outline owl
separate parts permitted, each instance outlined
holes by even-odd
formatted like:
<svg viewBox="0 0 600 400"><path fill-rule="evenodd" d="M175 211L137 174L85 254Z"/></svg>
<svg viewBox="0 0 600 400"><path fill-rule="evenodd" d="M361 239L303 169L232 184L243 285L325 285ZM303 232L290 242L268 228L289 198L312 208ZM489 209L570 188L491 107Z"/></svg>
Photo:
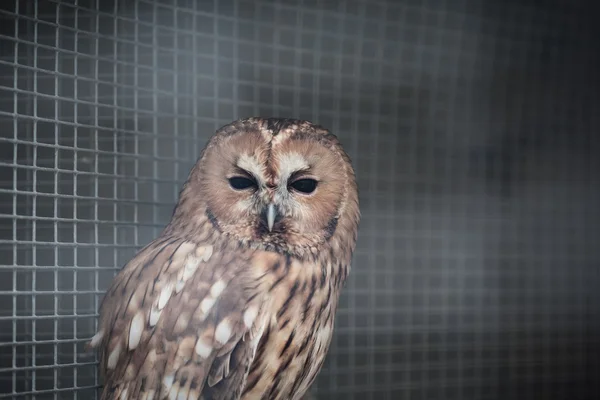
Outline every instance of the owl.
<svg viewBox="0 0 600 400"><path fill-rule="evenodd" d="M115 277L102 300L98 332L87 345L98 350L104 385L101 399L300 399L307 391L321 368L330 344L339 295L349 272L360 216L355 174L348 157L335 135L320 126L302 120L250 118L233 122L219 129L209 141L183 187L171 219L159 237L138 252Z"/></svg>

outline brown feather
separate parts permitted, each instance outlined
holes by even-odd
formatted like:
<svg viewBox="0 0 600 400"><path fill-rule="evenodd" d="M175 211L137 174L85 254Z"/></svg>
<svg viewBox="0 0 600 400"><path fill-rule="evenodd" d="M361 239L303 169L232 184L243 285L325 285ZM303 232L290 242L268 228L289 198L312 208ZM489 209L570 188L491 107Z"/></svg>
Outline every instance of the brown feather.
<svg viewBox="0 0 600 400"><path fill-rule="evenodd" d="M175 391L202 390L208 376L210 387L229 377L232 369L246 369L250 361L250 357L230 359L235 347L250 347L253 342L241 340L262 322L257 318L249 328L244 324L243 313L250 307L260 307L264 302L267 281L252 272L252 258L243 254L237 259L219 257L222 252L213 253L209 259L205 259L206 247L182 241L166 242L157 241L155 246L162 246L161 251L151 245L133 259L116 278L103 303L100 330L107 333L102 342L103 353L102 364L105 380L109 383L103 398L112 398L127 391L127 398L138 398L152 391L159 398ZM130 279L132 273L141 260L145 260L143 272L139 273L136 280ZM160 316L153 327L149 320L153 308L160 309ZM181 292L176 293L176 282L184 280ZM194 268L194 275L181 274L187 268ZM254 253L253 258L260 258L260 254ZM259 317L266 318L263 311ZM129 299L127 303L118 300ZM155 256L147 256L149 251ZM112 355L114 362L109 364Z"/></svg>

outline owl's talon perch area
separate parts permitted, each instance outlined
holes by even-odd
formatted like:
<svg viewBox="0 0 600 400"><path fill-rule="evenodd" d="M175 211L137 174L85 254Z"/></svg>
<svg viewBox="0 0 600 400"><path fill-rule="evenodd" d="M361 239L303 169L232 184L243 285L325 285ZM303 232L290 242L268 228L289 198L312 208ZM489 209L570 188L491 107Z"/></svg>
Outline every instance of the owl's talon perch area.
<svg viewBox="0 0 600 400"><path fill-rule="evenodd" d="M354 172L347 156L337 138L322 127L301 120L249 118L223 126L210 140L184 186L172 218L162 234L138 253L115 277L102 302L98 332L85 347L99 349L105 385L101 399L245 399L267 398L310 399L307 391L321 368L330 343L339 294L348 275L360 216Z"/></svg>

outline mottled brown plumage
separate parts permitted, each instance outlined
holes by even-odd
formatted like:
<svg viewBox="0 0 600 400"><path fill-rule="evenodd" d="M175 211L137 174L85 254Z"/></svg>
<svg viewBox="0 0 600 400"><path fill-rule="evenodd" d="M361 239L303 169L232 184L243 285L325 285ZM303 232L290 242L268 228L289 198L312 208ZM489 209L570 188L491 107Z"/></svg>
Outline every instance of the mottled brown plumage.
<svg viewBox="0 0 600 400"><path fill-rule="evenodd" d="M139 252L116 276L101 305L99 329L89 345L99 349L104 383L103 399L297 399L304 395L320 370L330 343L338 297L349 271L359 220L358 199L353 169L337 138L325 129L305 121L253 118L234 122L220 129L209 142L185 184L171 221L159 237Z"/></svg>

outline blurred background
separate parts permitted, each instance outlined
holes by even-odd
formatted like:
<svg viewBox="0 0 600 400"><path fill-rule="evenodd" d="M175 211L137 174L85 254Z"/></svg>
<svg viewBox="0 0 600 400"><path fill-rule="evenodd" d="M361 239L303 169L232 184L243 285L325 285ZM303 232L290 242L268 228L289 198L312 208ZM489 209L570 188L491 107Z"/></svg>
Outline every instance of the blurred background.
<svg viewBox="0 0 600 400"><path fill-rule="evenodd" d="M84 342L94 334L99 300L117 270L141 247L157 236L169 219L180 188L205 143L217 128L243 116L301 117L323 125L340 137L357 171L363 217L351 275L342 297L331 350L313 391L318 399L454 399L458 400L543 399L579 400L600 398L600 108L600 29L591 1L359 0L346 1L288 0L273 1L113 0L30 1L4 0L0 12L0 399L95 399L99 380L95 355L84 351Z"/></svg>

